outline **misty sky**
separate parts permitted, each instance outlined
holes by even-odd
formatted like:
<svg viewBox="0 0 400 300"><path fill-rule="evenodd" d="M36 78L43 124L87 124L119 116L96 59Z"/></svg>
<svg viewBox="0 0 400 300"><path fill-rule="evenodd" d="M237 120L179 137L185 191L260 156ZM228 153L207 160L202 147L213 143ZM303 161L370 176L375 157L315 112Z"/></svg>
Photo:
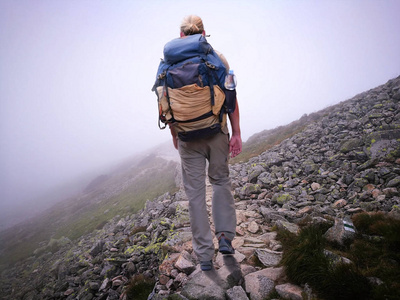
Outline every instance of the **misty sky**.
<svg viewBox="0 0 400 300"><path fill-rule="evenodd" d="M159 130L157 123L157 104L155 95L151 90L164 45L168 41L179 36L179 25L184 16L197 13L203 19L209 42L226 56L238 79L238 98L240 106L242 135L244 141L257 132L286 124L299 118L304 114L314 112L352 97L359 93L385 83L400 74L400 0L322 1L265 1L259 0L201 1L194 8L193 1L53 0L0 0L0 211L8 203L19 205L33 196L102 166L155 146L170 139L169 132Z"/></svg>

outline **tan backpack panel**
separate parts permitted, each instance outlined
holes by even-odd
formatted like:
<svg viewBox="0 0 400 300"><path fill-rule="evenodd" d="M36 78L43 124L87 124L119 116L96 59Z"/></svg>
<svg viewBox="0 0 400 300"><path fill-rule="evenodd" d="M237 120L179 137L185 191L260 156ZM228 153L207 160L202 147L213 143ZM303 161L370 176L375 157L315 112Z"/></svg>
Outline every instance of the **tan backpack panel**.
<svg viewBox="0 0 400 300"><path fill-rule="evenodd" d="M213 112L214 116L218 116L219 114L225 99L225 94L219 86L214 85L214 101L215 105L211 107L210 92L210 86L200 87L196 84L192 84L176 89L168 88L168 93L170 100L170 104L169 106L164 87L157 87L157 91L158 95L160 112L164 115L167 121L172 120L171 109L175 120L183 122L197 118L211 111ZM198 120L192 124L198 124Z"/></svg>

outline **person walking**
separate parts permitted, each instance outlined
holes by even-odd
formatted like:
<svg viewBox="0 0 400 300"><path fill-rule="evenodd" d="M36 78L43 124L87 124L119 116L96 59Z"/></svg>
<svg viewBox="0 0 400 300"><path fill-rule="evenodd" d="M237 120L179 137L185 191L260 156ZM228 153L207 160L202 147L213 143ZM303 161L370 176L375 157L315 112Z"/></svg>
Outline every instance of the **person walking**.
<svg viewBox="0 0 400 300"><path fill-rule="evenodd" d="M232 244L236 230L236 214L234 201L231 191L231 185L228 162L230 157L236 157L242 150L242 143L240 127L239 108L235 95L235 108L233 112L228 114L231 126L232 132L230 136L227 121L223 123L220 131L214 135L189 141L179 140L178 133L182 130L179 123L169 124L174 146L178 151L181 159L182 177L184 187L189 203L190 225L191 223L193 249L200 262L200 266L203 271L212 270L212 260L215 252L212 234L208 218L206 203L206 169L208 160L208 177L213 189L212 202L212 215L215 228L215 234L219 244L219 251L223 254L235 254ZM206 35L202 20L199 16L191 15L183 19L180 29L180 38L183 39L190 35L199 34ZM222 54L214 50L228 70L230 65Z"/></svg>

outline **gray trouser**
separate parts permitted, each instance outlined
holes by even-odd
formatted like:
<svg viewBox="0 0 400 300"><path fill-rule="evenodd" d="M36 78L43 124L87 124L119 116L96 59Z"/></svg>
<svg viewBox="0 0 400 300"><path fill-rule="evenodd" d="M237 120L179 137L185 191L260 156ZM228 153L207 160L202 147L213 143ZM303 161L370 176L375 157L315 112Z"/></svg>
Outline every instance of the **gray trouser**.
<svg viewBox="0 0 400 300"><path fill-rule="evenodd" d="M206 175L206 160L209 160L208 175L213 188L212 209L212 213L217 239L223 232L228 239L234 239L236 228L236 215L234 201L231 191L231 182L229 176L228 158L229 152L229 135L222 132L212 137L191 142L185 142L179 141L179 153L181 158L183 183L189 202L189 209L191 226L193 237L193 249L200 261L212 260L214 253L213 239L208 218L206 203L206 185L205 181Z"/></svg>

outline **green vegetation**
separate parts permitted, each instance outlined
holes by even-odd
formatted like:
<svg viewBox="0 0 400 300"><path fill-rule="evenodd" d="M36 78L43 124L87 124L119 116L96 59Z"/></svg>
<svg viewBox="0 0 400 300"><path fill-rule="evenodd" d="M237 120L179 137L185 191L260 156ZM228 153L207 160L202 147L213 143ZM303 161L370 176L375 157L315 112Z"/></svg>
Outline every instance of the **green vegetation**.
<svg viewBox="0 0 400 300"><path fill-rule="evenodd" d="M149 295L152 291L155 283L155 279L145 277L143 274L138 274L131 278L131 279L126 289L126 294L127 300L147 300Z"/></svg>
<svg viewBox="0 0 400 300"><path fill-rule="evenodd" d="M370 299L374 300L387 299L397 299L400 291L400 284L398 280L400 276L400 220L393 219L382 213L371 214L363 213L353 216L353 222L358 231L356 239L345 246L339 246L335 244L331 244L324 238L323 233L327 230L326 226L304 226L298 236L285 231L278 231L278 237L282 242L284 249L282 263L286 268L286 272L289 279L299 285L308 283L321 299ZM329 250L343 257L350 259L351 263L337 262L325 255L324 250ZM377 278L384 283L378 285L373 285L368 278Z"/></svg>
<svg viewBox="0 0 400 300"><path fill-rule="evenodd" d="M247 161L251 158L257 156L266 151L270 149L274 146L279 144L284 140L291 137L297 133L304 129L304 126L299 127L297 126L293 126L287 125L289 126L282 126L268 132L266 136L262 139L258 141L253 141L247 142L243 144L242 153L237 156L237 157L230 159L230 163L234 164L237 163Z"/></svg>
<svg viewBox="0 0 400 300"><path fill-rule="evenodd" d="M127 190L120 194L115 196L108 200L82 210L80 214L73 215L72 223L67 224L57 232L57 236L66 236L72 239L78 238L84 234L89 233L117 215L124 216L138 212L139 210L143 208L147 200L151 200L167 191L173 190L175 186L174 180L166 180L169 178L164 178L165 174L161 175L156 169L144 178L140 178L133 183Z"/></svg>
<svg viewBox="0 0 400 300"><path fill-rule="evenodd" d="M2 232L0 236L0 247L3 252L0 258L0 266L10 265L33 254L34 250L47 246L51 238L56 239L66 237L73 241L83 235L102 228L108 221L118 215L122 217L135 213L144 207L147 200L152 200L168 191L172 193L176 191L174 176L175 168L164 161L154 160L131 170L129 174L123 174L135 178L128 187L109 197L103 196L108 187L105 186L84 198L67 200L56 205L39 216L25 223ZM126 182L126 178L115 178L113 184ZM58 249L49 247L49 251Z"/></svg>
<svg viewBox="0 0 400 300"><path fill-rule="evenodd" d="M285 300L287 299L281 297L278 292L274 289L268 296L265 300L272 300L276 299Z"/></svg>
<svg viewBox="0 0 400 300"><path fill-rule="evenodd" d="M377 213L364 213L355 215L353 219L354 224L363 237L356 240L350 248L350 259L362 269L365 276L378 278L385 283L375 288L373 292L373 299L385 299L384 295L386 295L386 299L395 299L400 293L400 221L389 217L385 214L379 212Z"/></svg>
<svg viewBox="0 0 400 300"><path fill-rule="evenodd" d="M234 158L230 159L231 164L248 161L251 157L257 156L266 151L279 144L284 140L291 137L300 132L308 125L313 122L320 120L324 115L324 111L319 112L304 116L298 120L284 126L280 126L274 129L270 130L266 130L252 137L245 143L243 143L243 148L241 154Z"/></svg>

